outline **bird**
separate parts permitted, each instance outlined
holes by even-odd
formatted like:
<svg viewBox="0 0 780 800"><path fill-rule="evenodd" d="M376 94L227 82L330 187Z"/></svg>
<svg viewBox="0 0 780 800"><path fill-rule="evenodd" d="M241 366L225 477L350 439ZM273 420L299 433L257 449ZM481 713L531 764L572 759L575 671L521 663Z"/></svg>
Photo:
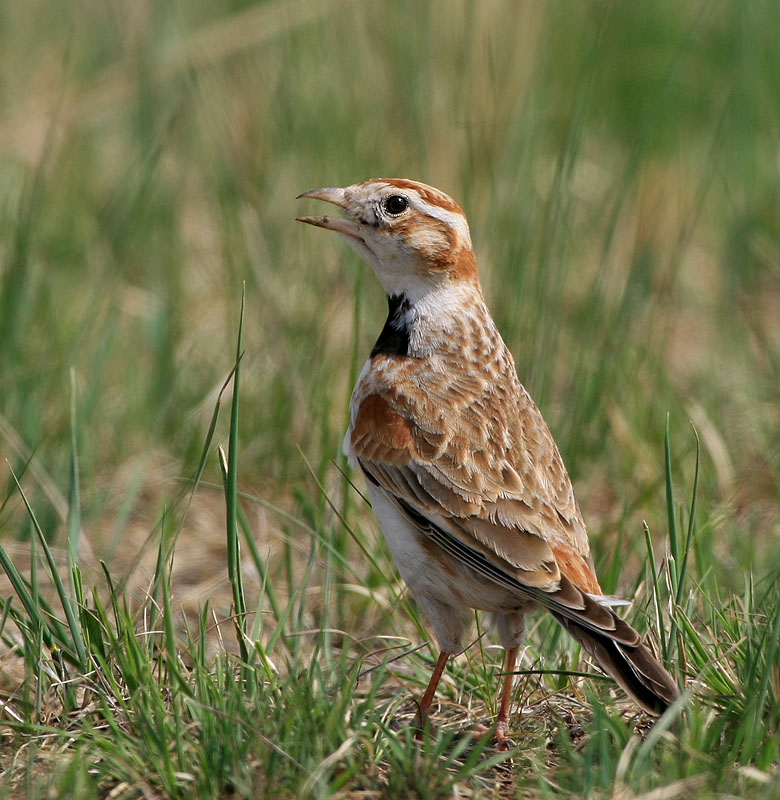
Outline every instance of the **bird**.
<svg viewBox="0 0 780 800"><path fill-rule="evenodd" d="M659 716L679 696L679 687L636 632L613 608L624 603L603 593L596 575L583 518L558 447L537 406L519 380L513 358L485 303L466 215L457 203L439 189L415 181L397 178L368 180L342 188L329 187L304 192L296 198L325 201L342 209L336 216L299 216L296 220L338 233L373 270L387 296L388 315L353 390L343 450L351 466L363 474L372 508L401 576L432 627L440 653L417 711L420 726L426 721L448 658L459 653L474 608L489 613L506 656L494 737L500 749L507 749L513 675L529 612L545 608L642 710Z"/></svg>

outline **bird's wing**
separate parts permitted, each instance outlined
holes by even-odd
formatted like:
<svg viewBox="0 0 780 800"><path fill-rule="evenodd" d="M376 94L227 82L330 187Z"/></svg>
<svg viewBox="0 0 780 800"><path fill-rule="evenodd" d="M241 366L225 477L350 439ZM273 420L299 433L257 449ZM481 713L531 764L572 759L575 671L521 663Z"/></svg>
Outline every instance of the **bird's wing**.
<svg viewBox="0 0 780 800"><path fill-rule="evenodd" d="M423 390L418 383L403 383L395 375L391 389L369 382L355 406L347 443L366 475L420 526L425 520L437 529L431 536L445 536L462 559L478 558L497 575L543 591L558 591L562 573L585 593L601 594L590 559L585 529L563 462L542 416L517 379L501 392L486 393L458 383L470 380L463 371L438 392L436 380L428 380ZM458 396L469 401L459 408Z"/></svg>

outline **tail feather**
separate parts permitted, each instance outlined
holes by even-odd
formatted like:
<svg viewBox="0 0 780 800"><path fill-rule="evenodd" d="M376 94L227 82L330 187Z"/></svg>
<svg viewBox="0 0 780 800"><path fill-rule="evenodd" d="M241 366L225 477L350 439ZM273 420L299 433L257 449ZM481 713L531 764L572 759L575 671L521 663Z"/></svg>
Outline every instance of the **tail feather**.
<svg viewBox="0 0 780 800"><path fill-rule="evenodd" d="M599 664L642 709L652 714L661 714L679 695L679 689L668 672L636 635L636 645L618 641L607 633L597 632L592 626L583 626L571 617L552 612L556 619L564 628ZM622 625L632 630L622 619Z"/></svg>

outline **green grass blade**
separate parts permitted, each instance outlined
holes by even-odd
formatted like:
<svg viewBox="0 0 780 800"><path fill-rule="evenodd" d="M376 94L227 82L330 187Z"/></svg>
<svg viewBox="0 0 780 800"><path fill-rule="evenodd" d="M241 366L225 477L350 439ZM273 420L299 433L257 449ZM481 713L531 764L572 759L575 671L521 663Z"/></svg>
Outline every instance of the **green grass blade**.
<svg viewBox="0 0 780 800"><path fill-rule="evenodd" d="M70 466L70 483L67 522L67 549L69 576L71 584L71 595L78 605L83 605L83 597L81 593L81 582L76 572L79 561L79 543L81 528L81 507L79 483L77 429L76 404L76 381L75 370L71 367L70 374L70 445L71 449Z"/></svg>
<svg viewBox="0 0 780 800"><path fill-rule="evenodd" d="M78 660L78 666L85 673L88 668L88 661L82 633L77 621L78 615L69 598L62 582L55 560L33 510L21 485L12 470L12 475L32 523L39 542L43 549L49 570L50 576L54 584L63 610L65 614L72 644Z"/></svg>
<svg viewBox="0 0 780 800"><path fill-rule="evenodd" d="M201 451L198 463L189 496L188 501L180 520L179 527L183 524L196 492L201 482L202 477L211 452L211 447L214 437L221 407L222 399L224 394L234 377L238 362L231 369L224 381L221 387L216 400L205 439Z"/></svg>
<svg viewBox="0 0 780 800"><path fill-rule="evenodd" d="M242 507L239 503L237 507L238 519L244 540L261 581L263 595L268 598L274 618L278 620L280 612L280 606L274 588L274 583L270 576L267 562L261 556L253 535L248 521Z"/></svg>
<svg viewBox="0 0 780 800"><path fill-rule="evenodd" d="M11 560L4 548L0 544L0 565L8 578L15 593L22 604L27 615L34 625L46 628L40 610L26 584L25 580ZM45 645L50 648L54 643L48 630L45 635Z"/></svg>
<svg viewBox="0 0 780 800"><path fill-rule="evenodd" d="M245 286L242 291L234 370L228 450L226 459L220 459L225 489L228 574L232 590L235 621L241 654L244 661L248 660L248 652L246 642L246 605L240 563L240 545L238 535L238 504L237 489L238 467L238 439L240 376L240 364L243 352L242 347L242 340L245 304Z"/></svg>
<svg viewBox="0 0 780 800"><path fill-rule="evenodd" d="M688 523L686 539L682 561L679 572L679 580L677 589L676 600L677 605L681 605L686 573L694 534L695 526L696 503L698 494L701 453L701 445L698 433L694 425L692 426L696 442L696 452L694 478L688 517Z"/></svg>
<svg viewBox="0 0 780 800"><path fill-rule="evenodd" d="M656 566L654 550L649 528L645 521L643 527L645 542L648 555L648 566L651 572L653 599L656 617L656 628L658 632L663 660L668 663L668 657L667 640L662 607L661 594L661 584Z"/></svg>
<svg viewBox="0 0 780 800"><path fill-rule="evenodd" d="M670 431L670 416L667 412L664 446L665 485L666 493L666 503L670 559L676 563L678 559L678 535L673 493L673 486L671 456ZM676 591L677 585L675 581L674 587Z"/></svg>

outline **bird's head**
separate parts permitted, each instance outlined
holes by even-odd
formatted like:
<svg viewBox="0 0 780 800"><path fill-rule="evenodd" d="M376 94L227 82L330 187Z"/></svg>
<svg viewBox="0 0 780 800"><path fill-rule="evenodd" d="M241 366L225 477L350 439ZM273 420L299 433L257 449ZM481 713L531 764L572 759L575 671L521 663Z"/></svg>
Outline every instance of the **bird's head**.
<svg viewBox="0 0 780 800"><path fill-rule="evenodd" d="M388 296L403 294L408 297L421 296L449 282L463 282L479 287L476 263L472 248L468 225L463 211L452 199L440 191L424 184L404 179L374 179L343 188L323 188L302 193L299 197L322 200L340 206L344 216L298 217L299 221L335 231L351 245L374 270Z"/></svg>

